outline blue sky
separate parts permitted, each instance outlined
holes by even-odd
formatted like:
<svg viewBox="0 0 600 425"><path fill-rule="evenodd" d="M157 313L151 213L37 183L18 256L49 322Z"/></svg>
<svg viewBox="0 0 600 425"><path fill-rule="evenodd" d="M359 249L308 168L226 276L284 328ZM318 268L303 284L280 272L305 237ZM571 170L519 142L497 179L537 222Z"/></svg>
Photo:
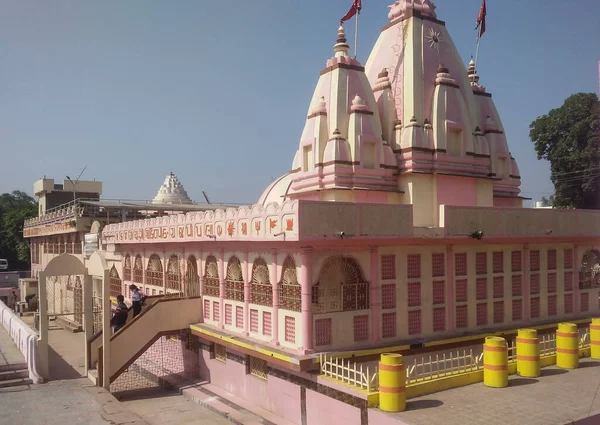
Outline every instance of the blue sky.
<svg viewBox="0 0 600 425"><path fill-rule="evenodd" d="M106 198L151 199L169 171L177 173L192 198L200 200L204 189L214 201L252 203L272 180L290 169L310 101L320 70L332 52L339 20L352 0L259 0L253 1L163 0L0 0L0 193L17 189L31 193L33 181L45 175L59 180L88 166L82 178L102 180ZM521 168L523 195L538 198L552 191L547 164L537 160L528 135L530 122L563 102L572 93L597 91L600 54L600 0L488 0L487 32L482 39L479 64L481 82L492 93L503 120L510 147ZM475 52L474 26L481 0L436 0L438 17L444 20L465 62ZM363 0L358 59L364 63L387 18L387 6L393 0Z"/></svg>

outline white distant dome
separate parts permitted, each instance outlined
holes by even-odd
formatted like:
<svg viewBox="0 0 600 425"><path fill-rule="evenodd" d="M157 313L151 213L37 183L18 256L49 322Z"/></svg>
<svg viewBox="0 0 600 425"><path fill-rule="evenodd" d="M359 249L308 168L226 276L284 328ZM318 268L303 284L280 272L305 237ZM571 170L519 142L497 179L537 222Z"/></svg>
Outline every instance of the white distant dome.
<svg viewBox="0 0 600 425"><path fill-rule="evenodd" d="M171 173L165 177L164 182L159 189L157 194L152 203L175 204L191 204L193 203L180 181L177 178L175 174Z"/></svg>

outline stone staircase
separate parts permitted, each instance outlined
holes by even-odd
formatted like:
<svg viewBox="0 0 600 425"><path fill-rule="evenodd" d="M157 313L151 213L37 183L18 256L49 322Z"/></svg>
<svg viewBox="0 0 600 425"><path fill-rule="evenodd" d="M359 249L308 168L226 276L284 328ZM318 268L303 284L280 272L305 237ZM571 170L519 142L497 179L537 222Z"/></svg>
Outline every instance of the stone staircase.
<svg viewBox="0 0 600 425"><path fill-rule="evenodd" d="M30 378L29 380L29 375L28 368L26 363L15 363L17 364L0 365L0 389L7 388L28 386L34 383Z"/></svg>

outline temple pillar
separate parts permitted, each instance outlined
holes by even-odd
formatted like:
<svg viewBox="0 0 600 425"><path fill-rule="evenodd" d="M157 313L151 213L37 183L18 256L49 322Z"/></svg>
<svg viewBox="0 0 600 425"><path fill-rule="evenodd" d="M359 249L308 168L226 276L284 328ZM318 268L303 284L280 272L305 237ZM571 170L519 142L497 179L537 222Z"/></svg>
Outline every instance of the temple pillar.
<svg viewBox="0 0 600 425"><path fill-rule="evenodd" d="M189 292L186 286L186 270L187 262L185 249L181 248L179 252L180 254L179 263L180 269L179 271L180 275L179 284L179 289L181 293L180 296L184 296L187 297Z"/></svg>
<svg viewBox="0 0 600 425"><path fill-rule="evenodd" d="M242 266L243 275L244 283L244 309L245 313L244 328L244 333L247 337L249 334L250 308L249 309L252 272L251 265L249 261L249 254L247 250L244 254L244 258Z"/></svg>
<svg viewBox="0 0 600 425"><path fill-rule="evenodd" d="M162 255L162 259L163 279L163 292L166 296L167 292L167 274L168 260L166 252L166 249L163 249Z"/></svg>
<svg viewBox="0 0 600 425"><path fill-rule="evenodd" d="M455 332L455 308L454 285L454 275L453 246L449 244L446 248L446 289L446 300L445 302L447 311L446 315L448 323L446 327L447 333L452 334Z"/></svg>
<svg viewBox="0 0 600 425"><path fill-rule="evenodd" d="M222 247L218 252L218 260L219 286L219 299L220 297L219 305L220 303L219 312L219 327L223 328L224 322L224 309L225 287L225 278L224 271L225 273L224 258L224 250ZM223 314L220 313L223 312Z"/></svg>
<svg viewBox="0 0 600 425"><path fill-rule="evenodd" d="M270 274L270 280L272 288L272 310L273 308L272 317L272 341L275 345L279 345L279 285L277 279L277 250L273 249L271 252L271 263L269 268Z"/></svg>
<svg viewBox="0 0 600 425"><path fill-rule="evenodd" d="M302 328L302 350L306 353L313 352L313 328L312 305L312 248L307 247L302 249L300 254L301 262L300 278L301 292L301 306Z"/></svg>
<svg viewBox="0 0 600 425"><path fill-rule="evenodd" d="M145 248L142 252L142 281L143 281L141 285L142 287L142 292L147 295L149 295L146 287L147 277L148 258L146 249ZM128 289L127 294L128 298L132 297L131 296ZM133 283L137 283L133 277L132 275L132 277ZM135 257L133 260L134 262L132 268L134 267L135 263ZM132 272L133 274L133 269Z"/></svg>
<svg viewBox="0 0 600 425"><path fill-rule="evenodd" d="M197 264L197 268L199 283L199 292L198 296L203 296L204 294L204 270L202 265L203 263L203 254L202 249L198 254L198 256L196 260Z"/></svg>
<svg viewBox="0 0 600 425"><path fill-rule="evenodd" d="M573 254L573 308L573 315L578 316L581 312L581 299L580 278L579 271L581 262L586 251L588 247L585 247L574 245Z"/></svg>
<svg viewBox="0 0 600 425"><path fill-rule="evenodd" d="M378 247L374 246L370 248L370 304L371 316L371 341L377 344L380 340L380 318L381 306L380 283L378 275L379 254Z"/></svg>

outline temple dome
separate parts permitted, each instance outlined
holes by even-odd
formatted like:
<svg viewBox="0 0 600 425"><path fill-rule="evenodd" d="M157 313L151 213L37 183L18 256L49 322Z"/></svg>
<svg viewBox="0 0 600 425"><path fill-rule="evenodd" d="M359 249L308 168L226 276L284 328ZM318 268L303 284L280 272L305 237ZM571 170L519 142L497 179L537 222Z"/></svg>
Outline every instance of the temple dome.
<svg viewBox="0 0 600 425"><path fill-rule="evenodd" d="M189 197L186 191L181 183L178 179L175 174L171 173L165 177L163 184L160 187L152 203L177 204L191 204L194 202Z"/></svg>

